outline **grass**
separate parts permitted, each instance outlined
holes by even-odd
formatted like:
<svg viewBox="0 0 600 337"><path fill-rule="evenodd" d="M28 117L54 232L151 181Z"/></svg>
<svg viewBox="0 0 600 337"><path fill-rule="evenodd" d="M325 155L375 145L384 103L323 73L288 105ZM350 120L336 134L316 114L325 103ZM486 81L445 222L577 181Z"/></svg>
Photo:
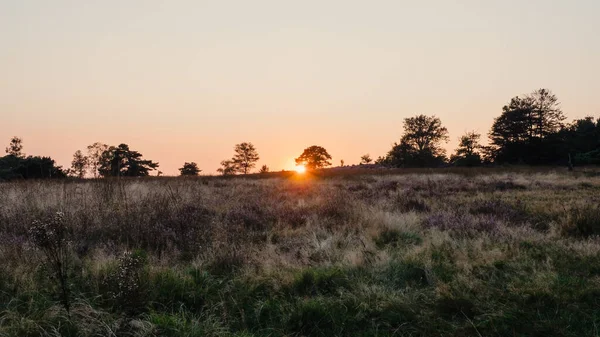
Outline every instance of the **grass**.
<svg viewBox="0 0 600 337"><path fill-rule="evenodd" d="M323 173L301 178L287 173L219 179L215 177L34 182L0 183L0 336L599 336L600 316L600 175L583 172L479 169L471 171L450 169L435 171L393 171L363 170L351 173ZM44 221L51 218L61 211L68 241L66 277L71 309L65 311L61 285L39 244ZM37 237L31 236L34 223Z"/></svg>

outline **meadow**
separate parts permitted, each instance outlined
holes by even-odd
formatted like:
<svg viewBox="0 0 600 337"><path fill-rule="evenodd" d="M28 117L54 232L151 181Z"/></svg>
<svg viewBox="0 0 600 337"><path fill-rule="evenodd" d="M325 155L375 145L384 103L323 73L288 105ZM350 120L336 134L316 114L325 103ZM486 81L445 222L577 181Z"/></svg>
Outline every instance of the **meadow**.
<svg viewBox="0 0 600 337"><path fill-rule="evenodd" d="M10 182L0 184L0 336L600 336L600 173L592 171L569 172L565 169L529 170L464 169L460 170L356 170L354 174L273 174L239 177L149 178Z"/></svg>

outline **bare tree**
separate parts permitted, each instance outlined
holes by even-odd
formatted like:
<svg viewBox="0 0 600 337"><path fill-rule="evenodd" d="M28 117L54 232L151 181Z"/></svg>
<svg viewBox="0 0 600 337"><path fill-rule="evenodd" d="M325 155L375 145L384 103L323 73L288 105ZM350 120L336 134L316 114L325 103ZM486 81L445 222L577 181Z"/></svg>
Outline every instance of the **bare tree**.
<svg viewBox="0 0 600 337"><path fill-rule="evenodd" d="M99 177L99 171L103 164L104 160L103 154L109 149L108 145L98 142L95 143L87 147L88 153L87 158L88 156L88 163L94 177L95 178Z"/></svg>
<svg viewBox="0 0 600 337"><path fill-rule="evenodd" d="M76 175L80 179L84 178L89 166L89 160L87 156L83 155L83 153L79 150L78 150L73 154L73 159L71 164L71 168Z"/></svg>

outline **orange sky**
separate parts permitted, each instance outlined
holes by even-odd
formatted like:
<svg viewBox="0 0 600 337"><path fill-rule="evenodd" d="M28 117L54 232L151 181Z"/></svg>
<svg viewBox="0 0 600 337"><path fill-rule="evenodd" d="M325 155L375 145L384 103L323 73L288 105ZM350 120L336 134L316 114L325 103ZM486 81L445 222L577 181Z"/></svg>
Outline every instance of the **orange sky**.
<svg viewBox="0 0 600 337"><path fill-rule="evenodd" d="M205 173L214 173L222 159L231 157L234 144L245 141L254 143L262 157L258 165L266 164L273 170L292 169L294 158L310 145L321 145L330 152L336 165L343 158L347 164L358 163L361 154L383 155L401 135L403 118L421 114L438 115L452 135L447 149L453 149L460 134L471 129L486 134L492 122L511 97L543 87L552 89L558 96L569 119L600 114L599 92L600 56L599 22L600 2L588 0L570 1L445 1L279 1L127 1L23 0L0 3L0 141L7 144L12 135L22 136L27 154L49 155L68 167L73 153L96 141L112 144L126 143L158 163L165 174L175 174L184 161L196 161Z"/></svg>

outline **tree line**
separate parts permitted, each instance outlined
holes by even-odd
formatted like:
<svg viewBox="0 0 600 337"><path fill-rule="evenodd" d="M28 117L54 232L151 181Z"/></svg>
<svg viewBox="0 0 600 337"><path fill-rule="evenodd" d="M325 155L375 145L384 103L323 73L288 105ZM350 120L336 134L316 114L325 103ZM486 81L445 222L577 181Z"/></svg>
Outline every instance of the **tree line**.
<svg viewBox="0 0 600 337"><path fill-rule="evenodd" d="M558 98L549 89L540 89L521 97L514 97L503 107L500 116L496 117L488 134L489 145L484 146L480 143L481 135L474 131L468 132L459 138L459 145L454 154L447 158L442 144L449 140L448 131L442 124L440 119L434 116L420 115L404 119L404 133L399 143L395 143L386 156L376 159L378 164L395 167L434 167L443 165L472 166L487 164L565 165L583 165L600 164L600 118L587 117L567 123Z"/></svg>
<svg viewBox="0 0 600 337"><path fill-rule="evenodd" d="M387 167L412 167L473 166L502 164L551 165L600 165L600 118L587 117L567 123L558 98L549 89L539 89L529 94L512 98L508 104L503 107L500 115L496 117L488 134L488 145L481 145L481 133L470 131L459 137L459 146L449 158L443 145L449 141L449 132L437 116L418 115L404 119L402 138L386 154L373 160L368 153L360 157L360 165L376 164ZM40 156L26 156L23 151L23 140L14 136L6 149L6 155L0 158L0 180L42 178L87 177L141 177L150 175L151 171L158 170L159 163L143 158L142 154L133 150L126 144L111 146L98 142L88 146L85 152L79 150L74 153L70 169L64 169L56 164L53 158ZM221 161L218 171L221 175L250 174L260 159L257 149L251 142L235 144L232 158ZM331 166L332 156L321 146L314 145L305 149L301 155L295 159L296 165L303 165L310 170ZM198 175L201 171L196 162L185 162L179 170L181 175ZM269 173L269 168L263 164L258 173ZM344 159L339 162L344 167Z"/></svg>

